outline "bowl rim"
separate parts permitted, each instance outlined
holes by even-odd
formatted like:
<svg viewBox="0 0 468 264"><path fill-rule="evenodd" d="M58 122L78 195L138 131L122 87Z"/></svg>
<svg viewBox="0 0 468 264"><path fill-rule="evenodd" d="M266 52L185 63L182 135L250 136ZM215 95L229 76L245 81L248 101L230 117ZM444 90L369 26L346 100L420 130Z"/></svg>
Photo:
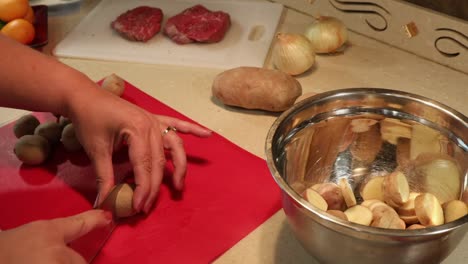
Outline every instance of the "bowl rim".
<svg viewBox="0 0 468 264"><path fill-rule="evenodd" d="M389 236L397 238L414 237L416 234L419 238L422 237L431 236L449 232L455 229L459 228L468 223L468 215L451 222L437 226L427 227L423 229L405 230L386 229L382 228L366 226L346 221L334 216L326 214L324 212L308 202L300 195L285 181L276 168L272 153L272 141L280 124L293 113L301 111L306 106L313 105L327 99L353 93L360 94L364 93L377 94L381 94L388 96L400 97L416 101L437 109L446 113L455 119L468 129L468 118L456 110L446 105L432 99L422 96L398 90L382 88L371 88L360 87L356 88L343 88L316 94L297 103L282 113L274 122L268 131L265 146L266 161L271 174L282 191L282 195L287 194L295 203L299 204L314 216L326 221L334 230L341 232L345 230L359 232L376 236Z"/></svg>

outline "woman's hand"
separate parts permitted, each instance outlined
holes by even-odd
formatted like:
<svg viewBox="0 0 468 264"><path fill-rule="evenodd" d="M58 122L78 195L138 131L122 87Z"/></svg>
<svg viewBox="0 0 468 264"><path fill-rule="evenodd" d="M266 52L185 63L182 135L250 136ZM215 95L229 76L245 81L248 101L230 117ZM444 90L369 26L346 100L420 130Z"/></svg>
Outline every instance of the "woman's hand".
<svg viewBox="0 0 468 264"><path fill-rule="evenodd" d="M99 194L98 203L102 202L114 185L114 176L112 162L112 154L124 141L128 146L129 159L133 167L136 187L133 199L133 207L138 212L143 211L147 213L151 208L156 198L161 183L166 162L164 148L172 153L172 162L174 166L173 183L176 188L182 189L187 163L185 152L182 139L174 131L170 130L164 134L162 133L169 127L174 127L178 132L189 133L202 137L210 136L211 131L194 124L170 117L154 115L104 90L97 88L95 94L80 98L80 95L71 99L68 114L76 127L78 138L92 161L95 169L99 185Z"/></svg>
<svg viewBox="0 0 468 264"><path fill-rule="evenodd" d="M17 264L29 263L46 264L64 263L83 264L87 263L82 256L67 246L68 243L86 234L92 230L107 225L112 221L112 217L111 213L100 210L91 210L80 214L64 218L59 218L51 220L44 220L32 222L16 228L0 232L0 263Z"/></svg>

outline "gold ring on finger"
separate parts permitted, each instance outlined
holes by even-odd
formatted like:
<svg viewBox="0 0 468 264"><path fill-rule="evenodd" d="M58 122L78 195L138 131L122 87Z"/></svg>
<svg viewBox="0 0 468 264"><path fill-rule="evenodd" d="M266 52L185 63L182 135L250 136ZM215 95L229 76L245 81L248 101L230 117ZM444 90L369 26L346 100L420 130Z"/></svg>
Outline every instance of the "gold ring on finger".
<svg viewBox="0 0 468 264"><path fill-rule="evenodd" d="M172 131L177 132L177 129L176 128L172 126L168 126L163 132L163 136L167 134L168 132Z"/></svg>

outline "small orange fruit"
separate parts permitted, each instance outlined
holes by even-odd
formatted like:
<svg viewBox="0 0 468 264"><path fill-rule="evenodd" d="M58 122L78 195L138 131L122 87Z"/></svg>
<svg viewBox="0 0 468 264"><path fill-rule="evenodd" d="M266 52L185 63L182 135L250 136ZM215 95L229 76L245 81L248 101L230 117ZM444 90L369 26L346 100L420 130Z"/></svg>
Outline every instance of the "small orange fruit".
<svg viewBox="0 0 468 264"><path fill-rule="evenodd" d="M33 25L28 21L24 19L20 18L21 19L14 19L14 20L7 23L0 31L0 33L1 33L19 42L24 44L28 44L32 42L34 40L35 34L35 29Z"/></svg>
<svg viewBox="0 0 468 264"><path fill-rule="evenodd" d="M35 16L34 11L31 6L29 6L28 11L24 17L24 19L28 21L32 24L36 23L35 22Z"/></svg>
<svg viewBox="0 0 468 264"><path fill-rule="evenodd" d="M27 14L29 6L30 6L28 0L0 0L0 20L5 21L3 22L8 22L18 18L23 18Z"/></svg>

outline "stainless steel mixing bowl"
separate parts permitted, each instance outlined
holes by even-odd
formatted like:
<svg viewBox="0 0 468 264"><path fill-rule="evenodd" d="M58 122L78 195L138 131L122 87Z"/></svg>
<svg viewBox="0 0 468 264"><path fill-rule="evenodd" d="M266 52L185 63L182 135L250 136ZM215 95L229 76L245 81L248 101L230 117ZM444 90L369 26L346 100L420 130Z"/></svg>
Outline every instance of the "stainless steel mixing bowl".
<svg viewBox="0 0 468 264"><path fill-rule="evenodd" d="M459 164L460 174L458 199L467 191L468 141L468 119L460 113L438 102L417 95L386 89L354 88L326 92L301 101L285 112L275 121L268 133L265 147L268 166L275 180L281 189L283 208L289 223L297 238L306 250L322 263L412 263L439 263L448 256L463 238L468 228L468 215L443 225L416 230L393 230L364 226L345 221L325 213L303 199L301 195L304 189L316 183L327 182L335 182L341 178L346 178L351 184L359 201L359 191L363 182L370 177L386 174L400 167L406 168L411 176L411 165L419 156L430 155L440 155L449 157ZM380 137L369 140L358 139L350 128L355 119L375 120L375 125L380 126ZM409 128L410 134L392 130L384 131L382 120L390 120L398 122ZM417 177L408 176L411 190L424 190L425 186ZM407 146L405 155L400 153L403 146Z"/></svg>

